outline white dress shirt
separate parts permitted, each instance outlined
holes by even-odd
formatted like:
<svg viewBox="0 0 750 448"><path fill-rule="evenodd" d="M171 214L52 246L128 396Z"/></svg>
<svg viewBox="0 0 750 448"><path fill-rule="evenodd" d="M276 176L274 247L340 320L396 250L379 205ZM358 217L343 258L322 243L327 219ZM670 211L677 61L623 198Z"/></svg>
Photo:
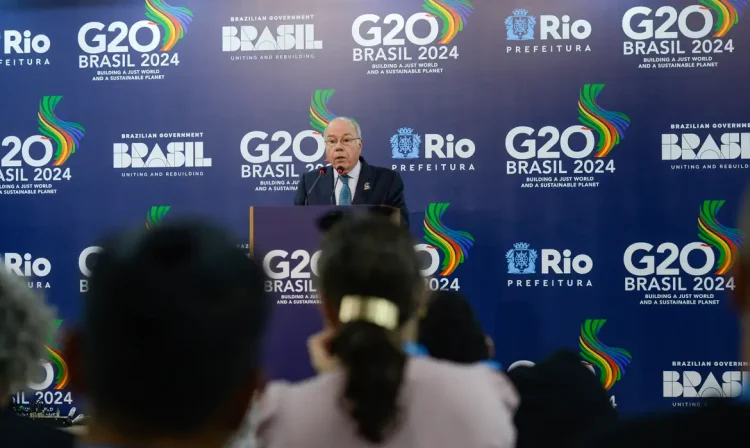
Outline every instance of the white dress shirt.
<svg viewBox="0 0 750 448"><path fill-rule="evenodd" d="M353 204L354 197L359 176L361 169L361 162L358 161L356 165L348 174L349 178L348 179L342 178L337 183L337 179L340 175L334 169L334 182L336 186L335 195L336 205L340 205L340 196L343 182L348 180L348 184L351 191L351 199Z"/></svg>

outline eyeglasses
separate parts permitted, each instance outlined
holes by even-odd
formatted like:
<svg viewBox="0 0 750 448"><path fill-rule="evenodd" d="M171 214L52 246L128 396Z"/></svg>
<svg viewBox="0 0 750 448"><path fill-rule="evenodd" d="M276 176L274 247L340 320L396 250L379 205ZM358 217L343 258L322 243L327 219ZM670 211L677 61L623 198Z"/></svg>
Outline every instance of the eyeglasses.
<svg viewBox="0 0 750 448"><path fill-rule="evenodd" d="M348 146L352 144L355 140L360 140L361 138L360 138L345 137L341 139L341 143L345 146ZM339 140L332 138L328 138L325 143L329 146L335 146L339 141Z"/></svg>

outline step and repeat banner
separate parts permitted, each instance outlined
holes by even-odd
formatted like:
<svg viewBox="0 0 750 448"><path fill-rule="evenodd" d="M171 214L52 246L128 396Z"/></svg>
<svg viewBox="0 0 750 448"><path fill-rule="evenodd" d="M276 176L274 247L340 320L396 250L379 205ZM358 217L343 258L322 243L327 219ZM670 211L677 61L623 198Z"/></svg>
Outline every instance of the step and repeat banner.
<svg viewBox="0 0 750 448"><path fill-rule="evenodd" d="M0 73L3 96L0 113L0 254L7 269L28 278L29 286L44 293L58 309L57 335L76 323L101 236L128 227L152 227L171 220L201 215L235 230L241 246L248 248L248 207L291 204L299 175L326 165L321 131L334 116L353 116L362 127L363 156L372 164L391 168L402 175L414 233L433 289L460 290L471 301L496 346L498 360L506 366L532 363L559 347L573 348L609 391L612 403L625 414L696 405L700 396L736 396L747 379L738 355L738 327L729 303L736 284L731 272L745 238L736 227L744 188L750 176L750 94L744 86L750 65L750 27L746 0L522 0L360 0L278 1L139 0L72 5L64 1L0 9ZM64 414L81 399L69 393L65 352L53 336L37 376L16 401L36 413L35 404ZM310 259L290 253L267 261L281 287L274 292L279 307L315 307L306 280L315 274ZM306 335L291 327L287 333L304 343Z"/></svg>

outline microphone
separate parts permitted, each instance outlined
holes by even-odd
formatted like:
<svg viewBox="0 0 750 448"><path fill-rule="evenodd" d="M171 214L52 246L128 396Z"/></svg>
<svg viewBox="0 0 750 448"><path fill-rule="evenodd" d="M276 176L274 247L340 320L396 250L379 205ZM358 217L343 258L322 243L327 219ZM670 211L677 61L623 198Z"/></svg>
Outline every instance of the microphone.
<svg viewBox="0 0 750 448"><path fill-rule="evenodd" d="M342 167L338 167L334 169L340 175L336 177L336 181L335 181L333 189L331 193L330 200L330 204L332 205L336 205L335 196L336 187L339 180L343 171L344 171Z"/></svg>
<svg viewBox="0 0 750 448"><path fill-rule="evenodd" d="M314 188L321 178L326 172L328 167L326 165L326 167L319 169L319 174L314 182L306 194L304 205L308 205L309 195L313 190Z"/></svg>

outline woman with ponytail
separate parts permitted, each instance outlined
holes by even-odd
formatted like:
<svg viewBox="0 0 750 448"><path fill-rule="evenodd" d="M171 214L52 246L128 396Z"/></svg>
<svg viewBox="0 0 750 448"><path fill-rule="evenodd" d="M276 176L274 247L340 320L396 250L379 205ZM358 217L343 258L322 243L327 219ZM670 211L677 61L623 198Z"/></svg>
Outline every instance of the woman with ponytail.
<svg viewBox="0 0 750 448"><path fill-rule="evenodd" d="M318 264L320 293L326 330L310 339L309 345L312 363L320 373L317 377L296 385L281 382L270 385L264 393L259 411L257 447L278 448L352 448L378 446L392 448L497 448L514 446L515 436L512 420L519 399L507 378L487 366L480 365L464 366L408 354L416 335L417 309L427 291L413 241L408 231L383 218L369 216L345 218L326 235Z"/></svg>

